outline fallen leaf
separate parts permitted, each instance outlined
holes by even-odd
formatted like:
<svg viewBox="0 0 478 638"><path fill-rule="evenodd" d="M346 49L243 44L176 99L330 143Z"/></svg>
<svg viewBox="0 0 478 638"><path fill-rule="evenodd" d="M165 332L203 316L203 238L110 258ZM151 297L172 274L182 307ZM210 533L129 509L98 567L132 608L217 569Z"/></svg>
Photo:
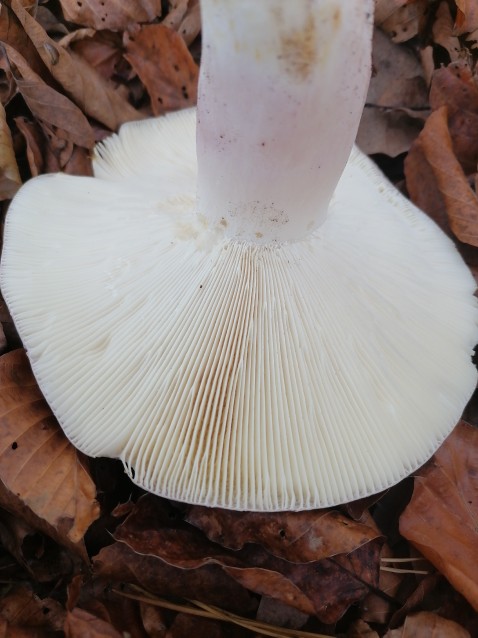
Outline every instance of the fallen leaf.
<svg viewBox="0 0 478 638"><path fill-rule="evenodd" d="M64 610L59 602L49 598L41 599L25 586L16 586L8 594L3 596L0 600L0 616L5 620L13 627L21 627L33 629L43 629L51 631L61 631L65 616Z"/></svg>
<svg viewBox="0 0 478 638"><path fill-rule="evenodd" d="M189 0L187 11L177 29L178 32L188 46L194 41L199 34L201 29L201 21L199 0Z"/></svg>
<svg viewBox="0 0 478 638"><path fill-rule="evenodd" d="M378 634L363 620L358 620L353 623L351 627L347 633L346 638L379 638Z"/></svg>
<svg viewBox="0 0 478 638"><path fill-rule="evenodd" d="M45 82L47 78L47 72L35 47L26 33L19 20L11 9L6 3L2 3L0 7L0 42L7 44L16 50L24 59L28 60L28 63L33 72L40 76Z"/></svg>
<svg viewBox="0 0 478 638"><path fill-rule="evenodd" d="M460 42L454 31L452 18L449 5L445 2L442 1L438 7L432 29L434 43L439 45L446 49L452 62L456 61L460 56L462 49Z"/></svg>
<svg viewBox="0 0 478 638"><path fill-rule="evenodd" d="M478 6L475 0L455 0L457 8L457 12L455 26L455 31L457 35L461 35L475 31L478 27Z"/></svg>
<svg viewBox="0 0 478 638"><path fill-rule="evenodd" d="M466 176L454 152L452 141L448 127L448 116L447 107L443 106L432 113L426 122L425 126L405 161L405 174L410 195L415 203L430 212L427 202L419 190L428 188L427 182L421 181L418 176L431 175L434 179L439 192L438 199L436 194L432 194L434 206L439 206L439 197L443 198L450 227L453 232L460 241L478 247L478 199L469 184ZM431 186L429 193L433 193L433 186Z"/></svg>
<svg viewBox="0 0 478 638"><path fill-rule="evenodd" d="M24 137L26 148L27 159L32 177L37 176L42 173L44 164L43 149L45 140L40 127L36 122L33 122L24 117L16 117L15 122L18 129Z"/></svg>
<svg viewBox="0 0 478 638"><path fill-rule="evenodd" d="M92 68L79 57L69 52L50 38L41 26L22 6L19 0L12 0L12 8L35 46L45 65L55 79L65 90L85 113L114 131L124 122L139 119L143 117L140 113L129 104L126 99Z"/></svg>
<svg viewBox="0 0 478 638"><path fill-rule="evenodd" d="M251 613L255 609L257 604L247 591L216 565L209 565L193 570L187 570L170 566L155 556L139 554L123 542L117 542L104 548L93 558L94 576L101 581L135 584L157 595L199 600L236 613L245 614Z"/></svg>
<svg viewBox="0 0 478 638"><path fill-rule="evenodd" d="M432 638L471 638L469 632L453 621L445 619L434 613L424 611L407 617L404 624L401 628L390 630L385 634L384 638L422 638L425 636Z"/></svg>
<svg viewBox="0 0 478 638"><path fill-rule="evenodd" d="M181 36L164 25L146 25L134 33L125 33L126 58L143 82L150 97L153 113L157 115L194 105L197 99L198 68Z"/></svg>
<svg viewBox="0 0 478 638"><path fill-rule="evenodd" d="M384 34L376 29L374 33L372 59L374 71L369 87L368 93L357 137L358 146L368 154L382 153L394 157L407 151L423 126L423 120L428 108L428 93L421 66L415 55L407 48L402 45L395 44Z"/></svg>
<svg viewBox="0 0 478 638"><path fill-rule="evenodd" d="M31 525L84 555L84 550L81 542L88 527L99 515L99 508L95 498L95 487L73 446L69 443L57 424L51 411L42 396L31 371L27 358L23 350L16 350L0 357L0 505L23 518Z"/></svg>
<svg viewBox="0 0 478 638"><path fill-rule="evenodd" d="M376 4L375 23L392 38L393 42L397 43L406 41L414 37L419 33L420 23L427 11L428 7L428 0L376 0Z"/></svg>
<svg viewBox="0 0 478 638"><path fill-rule="evenodd" d="M12 138L10 130L6 121L6 115L2 104L0 102L0 200L11 199L18 189L21 184L21 180L14 152Z"/></svg>
<svg viewBox="0 0 478 638"><path fill-rule="evenodd" d="M123 53L121 36L115 33L107 32L95 32L92 34L85 33L82 37L78 37L70 40L70 45L75 54L81 57L106 80L110 81L116 73L117 68L122 60ZM79 33L77 32L70 34L72 36Z"/></svg>
<svg viewBox="0 0 478 638"><path fill-rule="evenodd" d="M478 160L478 89L472 72L466 61L459 61L437 70L433 75L430 91L430 105L434 111L446 105L448 116L448 127L452 141L453 150L464 171L468 175L476 172Z"/></svg>
<svg viewBox="0 0 478 638"><path fill-rule="evenodd" d="M348 607L366 596L371 587L377 587L379 556L383 540L380 534L365 526L346 519L337 512L290 512L275 514L236 512L211 508L194 507L187 518L204 527L212 536L219 535L223 544L235 546L236 552L206 539L199 531L179 519L170 517L170 511L160 499L147 495L139 500L133 511L115 531L116 540L124 542L139 555L154 556L172 566L193 571L208 565L217 565L245 588L260 595L267 596L294 607L307 615L315 615L325 623L334 623L344 614ZM236 530L236 541L231 543L232 531ZM321 522L314 525L315 518ZM328 553L332 547L333 555Z"/></svg>
<svg viewBox="0 0 478 638"><path fill-rule="evenodd" d="M109 623L80 608L76 608L71 611L67 612L64 628L66 638L121 638L125 635L119 632Z"/></svg>
<svg viewBox="0 0 478 638"><path fill-rule="evenodd" d="M163 18L162 24L166 27L172 30L177 31L186 15L188 8L188 0L168 0L168 11L167 15Z"/></svg>
<svg viewBox="0 0 478 638"><path fill-rule="evenodd" d="M462 421L437 452L431 462L422 469L416 477L412 499L400 519L400 532L408 540L432 563L469 602L478 611L478 522L478 430Z"/></svg>
<svg viewBox="0 0 478 638"><path fill-rule="evenodd" d="M127 28L130 24L138 22L150 22L161 15L162 0L138 0L126 2L122 0L84 0L80 3L76 0L59 0L66 20L78 24L100 30L105 29L117 30L121 31Z"/></svg>
<svg viewBox="0 0 478 638"><path fill-rule="evenodd" d="M223 546L235 550L241 549L248 543L256 543L261 545L269 552L285 560L306 563L341 554L347 554L370 542L381 538L381 532L345 517L336 510L317 510L297 512L266 513L256 512L242 512L197 506L192 506L186 515L186 520L202 530L210 540Z"/></svg>
<svg viewBox="0 0 478 638"><path fill-rule="evenodd" d="M8 45L4 44L16 83L19 90L32 114L39 120L44 121L64 131L67 136L73 143L86 148L92 148L95 142L90 124L82 112L71 100L48 85L36 74L32 70L26 60L14 49Z"/></svg>

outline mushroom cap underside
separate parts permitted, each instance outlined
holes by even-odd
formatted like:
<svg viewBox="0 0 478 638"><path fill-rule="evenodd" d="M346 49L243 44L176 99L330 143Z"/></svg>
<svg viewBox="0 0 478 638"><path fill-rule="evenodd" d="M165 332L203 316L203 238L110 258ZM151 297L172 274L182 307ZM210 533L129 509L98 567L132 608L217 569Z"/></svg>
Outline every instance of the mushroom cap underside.
<svg viewBox="0 0 478 638"><path fill-rule="evenodd" d="M136 483L157 494L177 500L243 510L295 510L331 506L384 490L423 464L452 430L476 384L476 373L470 357L478 335L474 281L450 240L424 215L395 190L365 156L354 149L331 202L326 222L303 241L267 244L234 241L223 224L212 227L195 210L196 172L195 147L195 112L191 110L129 125L98 149L94 179L49 174L30 181L17 195L7 215L1 273L2 289L27 351L40 387L71 442L89 456L120 457Z"/></svg>

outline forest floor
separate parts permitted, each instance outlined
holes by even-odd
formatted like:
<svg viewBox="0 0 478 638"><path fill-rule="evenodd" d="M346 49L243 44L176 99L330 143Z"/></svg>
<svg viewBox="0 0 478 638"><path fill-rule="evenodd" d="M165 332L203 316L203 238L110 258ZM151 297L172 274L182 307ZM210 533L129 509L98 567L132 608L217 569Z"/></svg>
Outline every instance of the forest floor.
<svg viewBox="0 0 478 638"><path fill-rule="evenodd" d="M342 636L347 638L478 637L478 402L473 396L461 421L430 462L386 493L328 510L266 514L229 511L177 504L143 492L128 479L119 460L86 459L66 440L40 392L4 301L0 306L0 539L0 632L3 637L37 636L165 638L241 636ZM199 0L84 0L11 0L0 4L0 192L4 215L20 184L40 174L61 171L74 175L92 175L91 156L94 145L116 131L122 123L195 105L200 55ZM358 138L359 147L373 158L396 186L432 217L454 241L476 278L478 274L478 74L478 4L471 0L376 0L373 75Z"/></svg>

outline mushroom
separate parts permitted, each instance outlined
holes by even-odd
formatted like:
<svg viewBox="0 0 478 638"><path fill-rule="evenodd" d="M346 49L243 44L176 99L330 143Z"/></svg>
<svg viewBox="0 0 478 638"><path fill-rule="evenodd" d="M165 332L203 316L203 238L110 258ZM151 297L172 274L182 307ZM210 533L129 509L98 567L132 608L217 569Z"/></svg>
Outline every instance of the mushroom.
<svg viewBox="0 0 478 638"><path fill-rule="evenodd" d="M365 98L370 68L373 0L202 0L203 53L197 114L190 110L127 125L97 148L94 178L48 175L32 179L19 191L7 215L1 273L1 285L42 391L71 442L89 456L121 457L133 481L151 492L176 500L242 510L295 510L331 506L384 490L423 464L452 430L476 385L476 372L470 357L478 335L474 281L453 244L428 217L406 200L353 144Z"/></svg>

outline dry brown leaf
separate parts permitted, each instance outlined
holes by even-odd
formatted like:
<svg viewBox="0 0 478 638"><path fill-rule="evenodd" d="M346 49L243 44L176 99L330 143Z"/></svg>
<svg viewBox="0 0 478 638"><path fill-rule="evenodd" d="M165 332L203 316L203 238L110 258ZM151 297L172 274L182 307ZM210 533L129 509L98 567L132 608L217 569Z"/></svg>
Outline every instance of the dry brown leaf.
<svg viewBox="0 0 478 638"><path fill-rule="evenodd" d="M446 106L448 113L448 126L452 140L454 152L464 171L468 175L476 172L478 160L478 89L472 72L466 61L460 61L438 69L433 75L430 93L430 106L435 110L442 106Z"/></svg>
<svg viewBox="0 0 478 638"><path fill-rule="evenodd" d="M294 607L307 615L315 615L328 624L336 622L351 605L365 597L370 590L378 585L378 568L382 539L380 534L369 528L346 519L336 512L289 512L278 514L234 512L212 508L193 508L195 524L208 529L212 537L220 536L221 542L237 548L242 547L241 551L232 551L208 540L196 529L180 520L171 519L169 510L160 499L147 495L139 500L131 514L116 530L114 538L126 544L139 555L155 557L172 566L193 571L215 564L247 589ZM331 548L336 551L333 556L324 550ZM230 541L235 529L238 538Z"/></svg>
<svg viewBox="0 0 478 638"><path fill-rule="evenodd" d="M11 199L18 189L21 184L21 180L14 152L11 133L7 123L5 111L2 104L0 102L0 200Z"/></svg>
<svg viewBox="0 0 478 638"><path fill-rule="evenodd" d="M423 201L423 197L414 197L414 192L427 188L426 183L418 181L417 175L429 170L423 166L423 159L428 164L439 191L444 200L450 227L457 238L463 242L478 247L478 198L471 188L464 172L458 160L455 155L449 130L447 108L443 106L431 114L426 123L424 128L406 160L405 165L405 170L410 194L415 202L429 212L427 202Z"/></svg>
<svg viewBox="0 0 478 638"><path fill-rule="evenodd" d="M74 144L88 148L92 148L95 142L90 124L80 109L69 99L49 86L36 74L32 71L27 61L14 49L8 45L4 44L15 80L18 88L32 114L39 120L47 123L63 131Z"/></svg>
<svg viewBox="0 0 478 638"><path fill-rule="evenodd" d="M122 40L120 35L112 32L95 32L92 34L85 33L90 30L85 29L81 37L72 38L70 42L72 50L83 59L93 68L106 80L111 80L122 60ZM69 35L79 34L78 30Z"/></svg>
<svg viewBox="0 0 478 638"><path fill-rule="evenodd" d="M65 613L60 603L52 599L41 599L25 586L14 587L7 595L2 596L0 603L0 617L7 621L13 627L20 626L25 628L36 629L42 629L51 631L61 631L65 617Z"/></svg>
<svg viewBox="0 0 478 638"><path fill-rule="evenodd" d="M469 632L453 621L445 619L434 613L424 611L407 617L403 626L397 629L390 630L385 634L384 638L422 638L426 637L435 638L471 638Z"/></svg>
<svg viewBox="0 0 478 638"><path fill-rule="evenodd" d="M478 429L461 422L435 455L434 459L423 469L415 479L415 485L412 500L400 518L400 532L408 540L431 562L469 602L478 611L478 502Z"/></svg>
<svg viewBox="0 0 478 638"><path fill-rule="evenodd" d="M390 35L393 41L397 43L406 41L414 37L419 33L420 23L426 13L428 6L428 0L376 0L375 24Z"/></svg>
<svg viewBox="0 0 478 638"><path fill-rule="evenodd" d="M243 512L198 506L192 506L187 515L186 520L203 531L210 540L232 550L242 549L247 543L256 543L262 545L266 550L274 555L289 561L305 563L352 552L367 543L381 538L381 532L349 519L335 510L319 510L279 513Z"/></svg>
<svg viewBox="0 0 478 638"><path fill-rule="evenodd" d="M373 63L374 73L371 79L366 102L357 137L358 146L367 154L382 153L394 157L408 150L422 128L422 120L428 106L428 92L420 63L408 48L394 43L384 34L376 28L373 43Z"/></svg>
<svg viewBox="0 0 478 638"><path fill-rule="evenodd" d="M60 0L66 20L83 26L92 27L98 30L107 29L122 31L134 22L150 22L161 15L161 0L128 0L83 0L79 2L75 0Z"/></svg>
<svg viewBox="0 0 478 638"><path fill-rule="evenodd" d="M61 431L51 411L43 398L34 378L24 351L16 350L0 357L0 505L23 518L34 527L50 535L60 542L82 552L81 542L88 527L99 515L99 506L95 499L95 485L86 471L76 451Z"/></svg>
<svg viewBox="0 0 478 638"><path fill-rule="evenodd" d="M44 138L42 134L40 126L36 123L28 120L24 117L17 117L15 120L16 126L23 136L25 141L27 159L32 177L37 176L43 172L44 160L43 154Z"/></svg>
<svg viewBox="0 0 478 638"><path fill-rule="evenodd" d="M177 30L180 35L188 46L194 41L199 34L201 29L201 21L199 0L189 0L187 11Z"/></svg>
<svg viewBox="0 0 478 638"><path fill-rule="evenodd" d="M31 69L45 81L48 75L39 55L35 47L25 32L20 22L11 9L5 3L1 3L0 8L0 42L5 43L17 50L20 55L27 60Z"/></svg>
<svg viewBox="0 0 478 638"><path fill-rule="evenodd" d="M126 58L132 66L144 84L151 99L152 110L155 115L159 115L169 111L181 109L196 104L197 95L198 68L181 36L167 27L158 24L145 26L134 33L125 33Z"/></svg>
<svg viewBox="0 0 478 638"><path fill-rule="evenodd" d="M476 0L455 0L457 8L457 13L455 25L455 31L457 35L460 35L472 32L478 29L478 6Z"/></svg>
<svg viewBox="0 0 478 638"><path fill-rule="evenodd" d="M55 79L75 101L84 112L112 130L116 130L124 122L144 117L135 109L89 65L82 59L69 52L50 38L38 22L23 8L18 0L12 0L12 8L35 46L45 65Z"/></svg>
<svg viewBox="0 0 478 638"><path fill-rule="evenodd" d="M363 620L358 620L353 623L346 636L348 638L379 638L378 634Z"/></svg>
<svg viewBox="0 0 478 638"><path fill-rule="evenodd" d="M248 614L255 610L256 603L246 590L229 576L217 565L207 565L199 569L187 570L170 566L155 556L139 554L123 542L117 542L112 545L103 548L94 559L94 574L100 581L104 580L135 584L157 595L199 600L239 614Z"/></svg>
<svg viewBox="0 0 478 638"><path fill-rule="evenodd" d="M442 1L438 7L432 29L434 43L439 45L447 50L451 61L454 62L459 58L461 50L460 42L453 29L453 22L449 6L446 1Z"/></svg>
<svg viewBox="0 0 478 638"><path fill-rule="evenodd" d="M167 14L161 23L172 30L177 31L187 12L188 8L188 0L168 0L169 9Z"/></svg>
<svg viewBox="0 0 478 638"><path fill-rule="evenodd" d="M121 638L125 635L119 632L109 623L80 608L76 608L71 611L67 612L64 628L66 638Z"/></svg>

